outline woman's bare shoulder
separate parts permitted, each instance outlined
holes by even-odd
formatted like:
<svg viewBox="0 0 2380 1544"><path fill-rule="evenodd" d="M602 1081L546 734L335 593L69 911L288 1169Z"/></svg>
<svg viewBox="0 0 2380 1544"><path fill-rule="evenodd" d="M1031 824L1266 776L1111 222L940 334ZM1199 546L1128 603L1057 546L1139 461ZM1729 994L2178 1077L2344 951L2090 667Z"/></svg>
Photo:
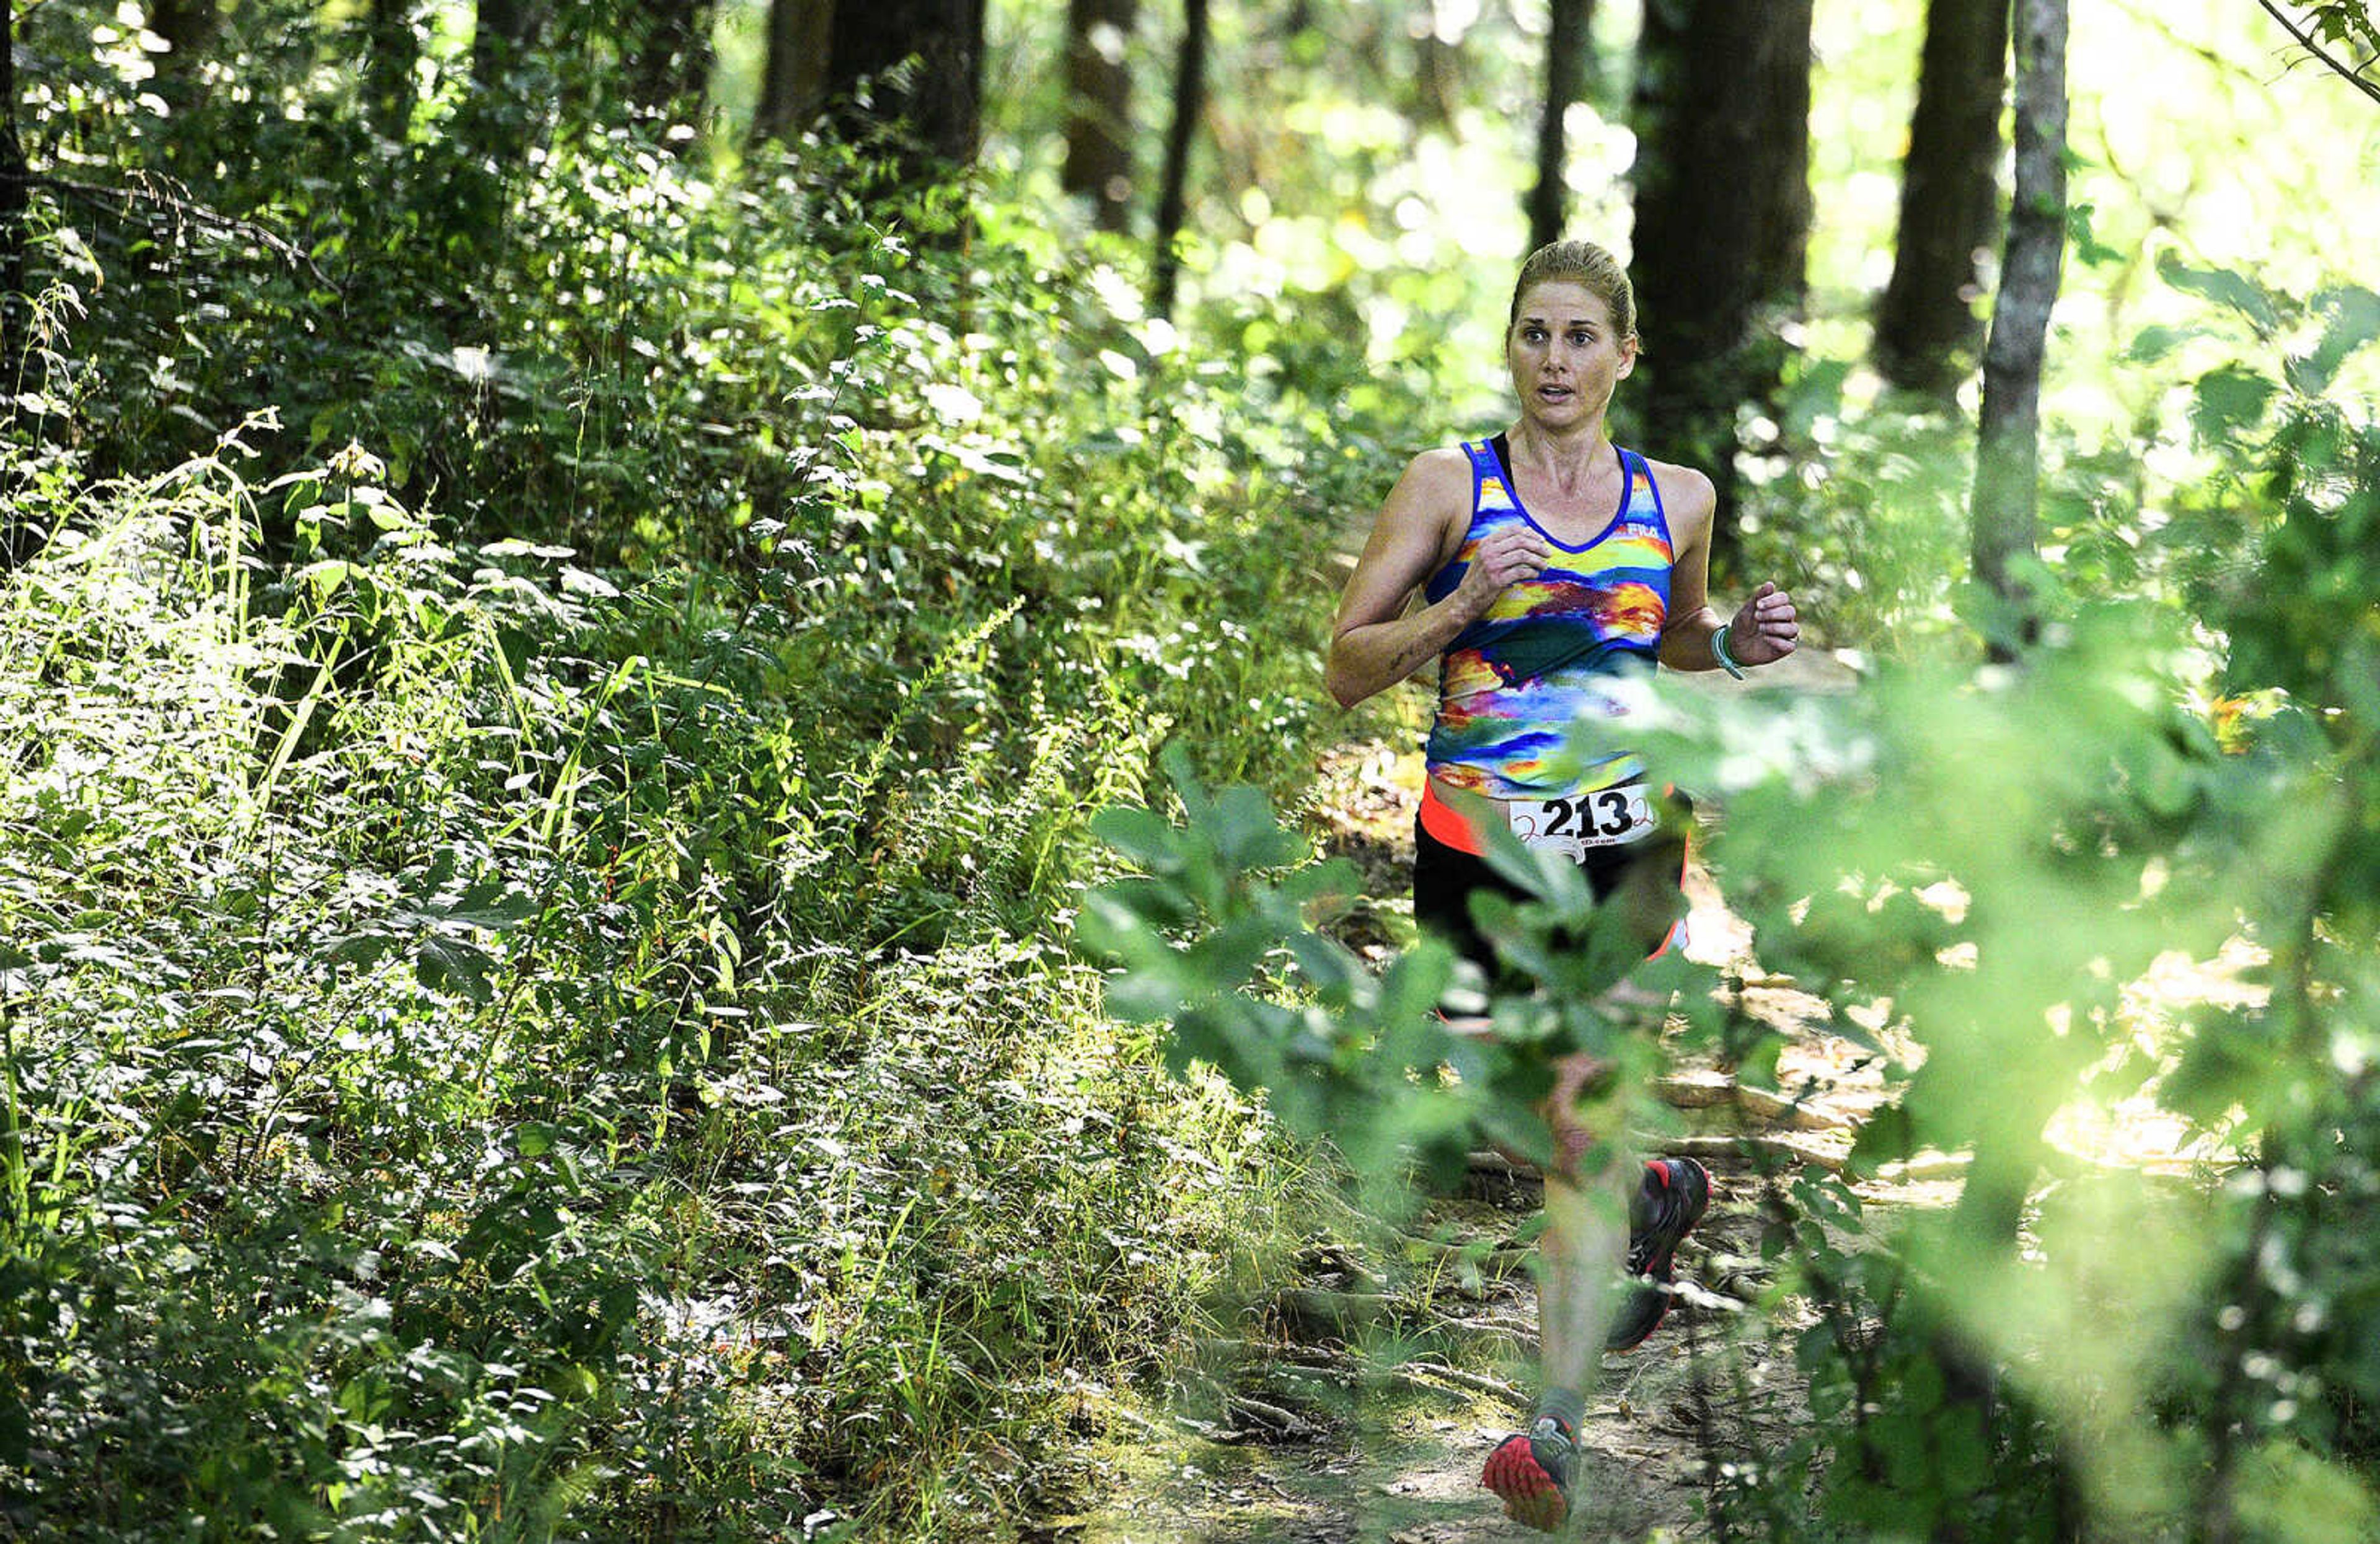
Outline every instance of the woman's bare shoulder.
<svg viewBox="0 0 2380 1544"><path fill-rule="evenodd" d="M1680 514L1706 516L1716 505L1716 486L1706 474L1694 468L1662 461L1647 456L1644 460L1661 496L1665 509L1674 516Z"/></svg>
<svg viewBox="0 0 2380 1544"><path fill-rule="evenodd" d="M1432 492L1459 488L1467 494L1472 473L1469 456L1462 445L1441 445L1419 452L1409 463L1402 480L1416 484L1416 491Z"/></svg>

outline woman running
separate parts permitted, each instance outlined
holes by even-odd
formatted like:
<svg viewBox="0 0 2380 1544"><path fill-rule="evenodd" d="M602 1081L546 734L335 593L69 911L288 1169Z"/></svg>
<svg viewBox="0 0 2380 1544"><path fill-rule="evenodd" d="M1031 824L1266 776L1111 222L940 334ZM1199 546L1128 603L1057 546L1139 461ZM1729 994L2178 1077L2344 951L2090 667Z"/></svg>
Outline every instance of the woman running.
<svg viewBox="0 0 2380 1544"><path fill-rule="evenodd" d="M1735 674L1790 655L1799 636L1791 598L1769 582L1725 619L1706 596L1715 489L1705 474L1616 447L1606 433L1606 409L1638 353L1632 286L1612 255L1587 241L1560 241L1532 253L1515 283L1504 346L1521 416L1504 434L1416 456L1388 497L1341 600L1326 684L1349 707L1439 661L1439 703L1426 749L1427 783L1415 830L1415 916L1494 979L1499 964L1468 913L1474 890L1521 894L1483 862L1486 826L1502 824L1534 845L1556 847L1581 866L1597 902L1621 905L1651 954L1669 947L1682 908L1683 801L1654 785L1627 745L1625 679L1670 668ZM1600 1350L1640 1343L1666 1309L1674 1248L1708 1203L1708 1174L1691 1159L1644 1164L1625 1207L1595 1203L1577 1168L1592 1139L1572 1112L1580 1091L1600 1069L1576 1056L1562 1065L1546 1115L1560 1156L1548 1174L1538 1270L1542 1387L1529 1428L1497 1445L1482 1477L1512 1517L1550 1532L1566 1519L1579 1424ZM1645 1284L1622 1295L1621 1268Z"/></svg>

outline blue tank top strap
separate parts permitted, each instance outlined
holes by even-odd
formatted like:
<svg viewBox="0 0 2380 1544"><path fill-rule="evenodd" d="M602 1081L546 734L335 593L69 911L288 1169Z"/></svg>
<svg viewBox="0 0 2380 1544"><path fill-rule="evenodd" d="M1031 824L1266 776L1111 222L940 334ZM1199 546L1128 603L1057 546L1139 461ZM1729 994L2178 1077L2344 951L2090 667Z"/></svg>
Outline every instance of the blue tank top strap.
<svg viewBox="0 0 2380 1544"><path fill-rule="evenodd" d="M1628 502L1633 503L1633 484L1635 478L1641 477L1652 501L1654 524L1658 528L1661 540L1666 543L1673 541L1658 482L1645 459L1633 450L1621 448L1621 456L1632 480L1632 490Z"/></svg>

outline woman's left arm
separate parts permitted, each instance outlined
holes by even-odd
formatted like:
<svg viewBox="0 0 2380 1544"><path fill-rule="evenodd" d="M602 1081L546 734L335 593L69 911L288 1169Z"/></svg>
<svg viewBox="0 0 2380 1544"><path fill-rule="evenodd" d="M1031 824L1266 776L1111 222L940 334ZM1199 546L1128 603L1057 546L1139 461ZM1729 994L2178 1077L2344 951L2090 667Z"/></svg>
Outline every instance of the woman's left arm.
<svg viewBox="0 0 2380 1544"><path fill-rule="evenodd" d="M1706 475L1687 468L1648 461L1670 532L1674 553L1670 602L1659 649L1660 663L1679 671L1701 671L1772 663L1793 652L1799 638L1798 614L1789 592L1766 580L1731 617L1721 618L1707 597L1708 561L1717 492ZM1718 634L1727 632L1726 654L1719 653Z"/></svg>

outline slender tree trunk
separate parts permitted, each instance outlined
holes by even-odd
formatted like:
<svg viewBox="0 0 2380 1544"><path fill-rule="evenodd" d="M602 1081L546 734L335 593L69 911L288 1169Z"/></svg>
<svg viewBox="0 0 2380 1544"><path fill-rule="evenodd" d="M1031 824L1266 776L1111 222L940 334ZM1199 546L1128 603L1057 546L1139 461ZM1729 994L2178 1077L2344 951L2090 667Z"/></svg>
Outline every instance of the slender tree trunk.
<svg viewBox="0 0 2380 1544"><path fill-rule="evenodd" d="M14 66L15 4L6 0L5 27L0 27L0 433L17 435L20 393L40 388L43 382L30 371L30 297L27 294L26 221L30 202L29 170L18 130L18 99ZM20 511L18 501L0 489L0 573L10 571L30 558L40 545L39 529Z"/></svg>
<svg viewBox="0 0 2380 1544"><path fill-rule="evenodd" d="M498 261L509 237L510 188L526 158L530 136L542 115L552 110L528 67L543 18L545 0L477 0L469 60L470 89L455 113L454 132L443 138L428 175L443 185L445 247L468 269Z"/></svg>
<svg viewBox="0 0 2380 1544"><path fill-rule="evenodd" d="M818 112L824 100L832 15L832 0L773 0L770 9L767 51L759 97L750 132L755 142L787 140L795 129Z"/></svg>
<svg viewBox="0 0 2380 1544"><path fill-rule="evenodd" d="M713 0L645 0L639 7L641 33L630 71L629 89L632 101L654 112L663 112L689 100L697 102L707 92L713 58L710 37L713 17Z"/></svg>
<svg viewBox="0 0 2380 1544"><path fill-rule="evenodd" d="M846 132L856 134L895 119L905 124L909 140L895 154L896 183L914 188L974 162L978 144L985 0L835 0L828 52L826 93L830 105L840 104ZM869 107L859 108L857 98L862 81L871 81Z"/></svg>
<svg viewBox="0 0 2380 1544"><path fill-rule="evenodd" d="M16 397L24 385L23 371L30 322L30 298L26 292L26 219L29 204L29 170L18 130L18 102L14 66L14 0L6 6L6 26L0 32L0 420L13 415Z"/></svg>
<svg viewBox="0 0 2380 1544"><path fill-rule="evenodd" d="M365 20L366 54L363 73L363 93L367 120L379 137L402 143L407 138L418 99L414 74L421 55L421 35L413 12L412 0L371 0Z"/></svg>
<svg viewBox="0 0 2380 1544"><path fill-rule="evenodd" d="M1411 76L1412 104L1407 113L1415 122L1451 128L1461 96L1463 74L1460 46L1439 36L1438 0L1407 0L1406 30L1412 34L1414 50Z"/></svg>
<svg viewBox="0 0 2380 1544"><path fill-rule="evenodd" d="M1971 356L1983 341L1984 329L1973 304L1980 293L1979 261L1994 237L1997 216L1997 170L2001 143L1999 123L2007 76L2008 15L2006 0L1930 0L1918 96L1904 164L1894 270L1876 313L1876 364L1887 379L1904 389L1945 396L1962 376L1961 354Z"/></svg>
<svg viewBox="0 0 2380 1544"><path fill-rule="evenodd" d="M2034 632L2034 598L2021 567L2034 553L2038 470L2039 400L2048 324L2059 286L2066 223L2065 156L2067 108L2065 58L2068 20L2065 0L2017 0L2015 10L2015 176L2000 287L1994 306L1986 347L1976 471L1972 505L1972 559L1975 579L1999 598L2006 609L2003 625L1991 628L1993 653L2005 659Z"/></svg>
<svg viewBox="0 0 2380 1544"><path fill-rule="evenodd" d="M1123 51L1136 23L1137 0L1070 0L1068 26L1066 155L1061 179L1064 191L1090 199L1099 229L1120 232L1127 228L1133 177L1130 79Z"/></svg>
<svg viewBox="0 0 2380 1544"><path fill-rule="evenodd" d="M642 0L632 8L625 87L629 100L639 107L657 114L676 107L688 93L690 87L707 79L710 58L710 6L708 0Z"/></svg>
<svg viewBox="0 0 2380 1544"><path fill-rule="evenodd" d="M1176 77L1173 120L1168 140L1157 219L1151 306L1158 315L1170 317L1174 304L1178 274L1176 245L1184 219L1188 157L1196 123L1203 108L1205 59L1208 41L1208 0L1184 0L1184 26Z"/></svg>
<svg viewBox="0 0 2380 1544"><path fill-rule="evenodd" d="M1528 202L1532 250L1560 238L1567 213L1565 116L1569 107L1583 96L1586 81L1593 0L1551 0L1550 29L1547 49L1544 102L1537 140L1536 182Z"/></svg>
<svg viewBox="0 0 2380 1544"><path fill-rule="evenodd" d="M222 21L216 0L152 0L147 9L147 26L170 44L168 53L160 63L160 73L182 79L193 78L197 66L213 43Z"/></svg>
<svg viewBox="0 0 2380 1544"><path fill-rule="evenodd" d="M1774 323L1801 312L1810 212L1808 125L1812 0L1646 0L1633 104L1639 135L1632 267L1645 353L1638 372L1642 434L1663 454L1707 471L1720 493L1712 550L1723 566L1732 561L1737 407L1773 390L1786 352Z"/></svg>
<svg viewBox="0 0 2380 1544"><path fill-rule="evenodd" d="M537 19L536 0L478 0L472 48L472 82L481 95L492 95L504 91L509 71L517 65L534 31Z"/></svg>
<svg viewBox="0 0 2380 1544"><path fill-rule="evenodd" d="M201 67L217 48L223 18L216 0L147 0L146 26L168 43L165 52L152 55L156 72L153 89L166 106L166 118L152 147L160 168L183 178L203 178L215 161L216 149L202 133L193 134L195 115L210 101L212 84Z"/></svg>

